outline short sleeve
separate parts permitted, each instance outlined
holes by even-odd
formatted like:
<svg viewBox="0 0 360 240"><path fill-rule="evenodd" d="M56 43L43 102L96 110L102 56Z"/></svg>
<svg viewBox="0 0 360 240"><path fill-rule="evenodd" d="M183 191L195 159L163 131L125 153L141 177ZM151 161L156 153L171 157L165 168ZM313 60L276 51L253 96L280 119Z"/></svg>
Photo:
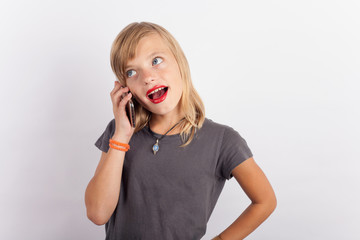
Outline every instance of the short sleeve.
<svg viewBox="0 0 360 240"><path fill-rule="evenodd" d="M95 146L100 149L100 150L104 152L108 152L109 148L109 139L114 135L115 129L115 119L114 119L110 121L105 130L95 143Z"/></svg>
<svg viewBox="0 0 360 240"><path fill-rule="evenodd" d="M219 161L219 167L220 175L228 180L230 180L233 176L231 173L235 167L236 167L241 163L251 157L253 157L253 155L245 140L237 131L230 127L226 127L224 132L221 146L220 150Z"/></svg>

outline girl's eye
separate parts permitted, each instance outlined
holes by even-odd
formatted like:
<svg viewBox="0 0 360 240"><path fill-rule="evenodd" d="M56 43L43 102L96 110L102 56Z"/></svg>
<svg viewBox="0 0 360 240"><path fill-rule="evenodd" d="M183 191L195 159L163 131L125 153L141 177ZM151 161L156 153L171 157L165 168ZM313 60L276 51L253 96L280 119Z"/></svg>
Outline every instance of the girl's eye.
<svg viewBox="0 0 360 240"><path fill-rule="evenodd" d="M130 70L126 72L127 77L129 78L135 75L136 73L136 71L134 70Z"/></svg>
<svg viewBox="0 0 360 240"><path fill-rule="evenodd" d="M158 57L157 57L153 59L152 64L152 65L156 65L161 63L163 60L162 58Z"/></svg>

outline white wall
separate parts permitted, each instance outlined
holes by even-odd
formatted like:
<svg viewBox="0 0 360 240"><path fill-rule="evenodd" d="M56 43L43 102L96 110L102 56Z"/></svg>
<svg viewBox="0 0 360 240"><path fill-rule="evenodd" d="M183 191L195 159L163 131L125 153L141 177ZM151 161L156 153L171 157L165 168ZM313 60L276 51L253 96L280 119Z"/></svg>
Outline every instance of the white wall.
<svg viewBox="0 0 360 240"><path fill-rule="evenodd" d="M0 190L0 239L104 239L104 227L96 226L85 217L84 191L95 170L101 153L93 144L113 117L110 95L115 78L109 65L109 54L112 41L121 29L133 21L151 21L164 26L178 39L189 60L194 83L205 103L208 117L218 122L232 126L245 138L254 154L254 158L266 174L273 186L278 198L278 207L271 217L252 234L247 239L360 239L359 223L360 219L359 167L360 119L359 107L360 53L360 1L303 0L299 1L179 1L175 3L171 1L24 1L14 0L0 2L0 75L1 133ZM230 225L250 202L234 178L227 182L209 222L207 232L203 239L210 239Z"/></svg>

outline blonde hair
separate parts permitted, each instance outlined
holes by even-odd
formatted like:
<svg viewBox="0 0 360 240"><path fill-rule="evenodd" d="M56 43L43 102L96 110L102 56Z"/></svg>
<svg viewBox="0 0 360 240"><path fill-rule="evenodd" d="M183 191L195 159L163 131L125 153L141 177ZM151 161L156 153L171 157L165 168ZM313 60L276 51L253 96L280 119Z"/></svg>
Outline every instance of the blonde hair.
<svg viewBox="0 0 360 240"><path fill-rule="evenodd" d="M180 102L180 106L185 115L185 119L179 124L181 131L181 138L184 144L180 146L187 146L194 137L196 130L202 127L202 125L205 119L205 109L202 100L193 86L190 73L190 69L186 58L180 46L174 37L165 29L157 24L146 22L135 22L128 25L119 33L112 44L110 61L112 69L116 76L120 80L121 85L126 86L125 69L127 62L135 57L136 49L139 42L142 38L151 34L158 34L165 41L177 62L183 82L183 90ZM135 104L136 120L135 132L139 131L148 124L152 113L143 107L134 99Z"/></svg>

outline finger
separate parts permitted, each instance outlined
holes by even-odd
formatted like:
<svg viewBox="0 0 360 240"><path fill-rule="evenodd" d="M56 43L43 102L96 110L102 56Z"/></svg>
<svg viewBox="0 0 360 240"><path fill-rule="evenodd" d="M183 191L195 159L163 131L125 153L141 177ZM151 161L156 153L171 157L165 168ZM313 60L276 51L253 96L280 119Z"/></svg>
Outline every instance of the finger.
<svg viewBox="0 0 360 240"><path fill-rule="evenodd" d="M114 93L113 90L110 94L113 102L119 102L121 100L121 96L125 93L129 91L128 87L124 87L124 88L117 89Z"/></svg>
<svg viewBox="0 0 360 240"><path fill-rule="evenodd" d="M125 113L126 111L126 105L131 98L132 96L133 95L129 93L129 94L120 101L118 109L119 109L119 112Z"/></svg>
<svg viewBox="0 0 360 240"><path fill-rule="evenodd" d="M122 100L128 93L128 90L126 89L122 89L113 94L113 96L112 96L116 102L118 102Z"/></svg>
<svg viewBox="0 0 360 240"><path fill-rule="evenodd" d="M130 100L132 96L131 92L130 92L121 100L119 105L121 106L125 106L129 100Z"/></svg>
<svg viewBox="0 0 360 240"><path fill-rule="evenodd" d="M114 81L114 87L112 91L112 92L116 92L119 88L125 87L118 81Z"/></svg>
<svg viewBox="0 0 360 240"><path fill-rule="evenodd" d="M116 93L118 90L123 88L123 86L119 83L115 83L115 85L112 91L111 90L111 94Z"/></svg>
<svg viewBox="0 0 360 240"><path fill-rule="evenodd" d="M132 95L130 92L129 94L122 99L121 100L118 104L114 104L113 106L113 110L115 114L121 114L119 115L126 114L126 106L127 102L131 99Z"/></svg>
<svg viewBox="0 0 360 240"><path fill-rule="evenodd" d="M131 99L132 95L133 94L129 94L124 97L122 99L121 96L115 97L117 99L113 101L113 111L116 112L121 113L125 112L125 106L129 99Z"/></svg>

